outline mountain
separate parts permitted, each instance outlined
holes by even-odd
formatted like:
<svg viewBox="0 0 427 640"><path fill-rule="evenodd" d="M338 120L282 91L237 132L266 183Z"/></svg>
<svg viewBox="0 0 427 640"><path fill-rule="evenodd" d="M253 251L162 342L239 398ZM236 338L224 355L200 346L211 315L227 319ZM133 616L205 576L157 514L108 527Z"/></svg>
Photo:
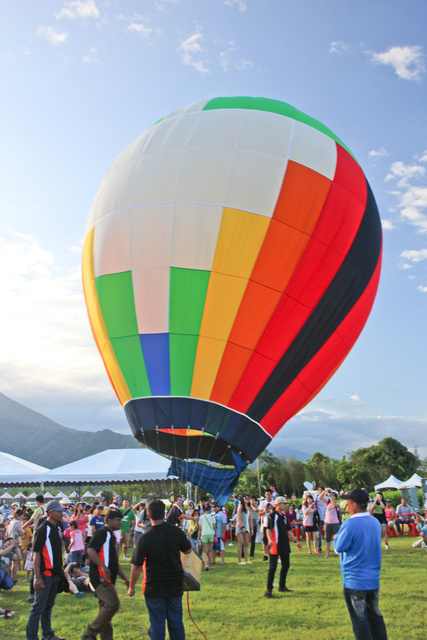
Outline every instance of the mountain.
<svg viewBox="0 0 427 640"><path fill-rule="evenodd" d="M107 449L139 448L140 444L133 436L122 435L106 429L95 432L82 431L62 426L43 415L15 401L0 393L0 451L14 455L43 466L50 468L55 468L75 461Z"/></svg>

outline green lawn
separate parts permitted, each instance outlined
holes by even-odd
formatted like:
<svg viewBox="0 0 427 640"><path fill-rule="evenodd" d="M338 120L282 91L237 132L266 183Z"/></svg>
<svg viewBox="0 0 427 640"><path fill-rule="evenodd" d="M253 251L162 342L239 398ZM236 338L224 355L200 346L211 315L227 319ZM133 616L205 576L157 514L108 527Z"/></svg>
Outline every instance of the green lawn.
<svg viewBox="0 0 427 640"><path fill-rule="evenodd" d="M294 590L292 594L277 594L270 600L262 598L266 583L268 563L263 562L261 548L258 544L254 565L237 566L235 547L226 547L226 567L217 566L209 573L202 572L202 591L190 593L190 608L192 617L209 640L265 640L281 640L285 637L301 640L349 640L353 638L349 617L343 600L338 557L308 556L306 548L300 553L293 547L287 585ZM384 616L390 640L426 640L426 606L424 582L427 564L427 553L421 549L411 549L412 538L405 537L390 540L391 550L383 553L380 607ZM61 594L57 598L53 614L53 627L57 634L69 640L79 639L87 623L92 620L97 609L97 600L89 594L79 601L67 594ZM20 583L11 592L0 592L0 605L16 611L14 620L0 620L0 640L25 640L25 628L30 606L23 603L28 594L28 584L22 581L25 572L19 572ZM124 586L120 581L118 587L122 605L114 620L115 640L140 640L142 633ZM141 619L146 640L148 640L148 620L140 585L134 600L134 606ZM201 640L202 637L188 616L185 593L183 602L186 633L189 640ZM129 573L129 563L123 563L124 572Z"/></svg>

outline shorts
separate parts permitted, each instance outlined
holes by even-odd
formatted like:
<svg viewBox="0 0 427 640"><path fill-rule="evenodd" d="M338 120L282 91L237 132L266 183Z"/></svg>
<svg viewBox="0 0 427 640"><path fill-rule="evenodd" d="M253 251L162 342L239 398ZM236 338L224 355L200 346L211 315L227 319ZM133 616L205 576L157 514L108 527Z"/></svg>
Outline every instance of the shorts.
<svg viewBox="0 0 427 640"><path fill-rule="evenodd" d="M386 518L384 513L379 514L375 513L372 515L379 521L381 525L385 525L386 523Z"/></svg>
<svg viewBox="0 0 427 640"><path fill-rule="evenodd" d="M129 546L130 538L130 533L129 531L125 533L123 532L122 531L121 538L121 543L127 547Z"/></svg>
<svg viewBox="0 0 427 640"><path fill-rule="evenodd" d="M214 540L214 544L213 549L217 551L224 551L225 549L224 541L220 538L215 538Z"/></svg>
<svg viewBox="0 0 427 640"><path fill-rule="evenodd" d="M336 534L339 530L340 526L340 523L328 524L327 522L325 525L325 539L327 543L331 542L332 536Z"/></svg>
<svg viewBox="0 0 427 640"><path fill-rule="evenodd" d="M214 541L214 534L212 533L213 534L202 535L201 538L203 544L213 543Z"/></svg>
<svg viewBox="0 0 427 640"><path fill-rule="evenodd" d="M318 527L316 526L305 526L304 524L303 528L305 533L316 532L317 534L318 530Z"/></svg>
<svg viewBox="0 0 427 640"><path fill-rule="evenodd" d="M262 542L264 546L267 546L269 544L268 541L267 535L266 530L267 532L267 527L264 527L262 531Z"/></svg>

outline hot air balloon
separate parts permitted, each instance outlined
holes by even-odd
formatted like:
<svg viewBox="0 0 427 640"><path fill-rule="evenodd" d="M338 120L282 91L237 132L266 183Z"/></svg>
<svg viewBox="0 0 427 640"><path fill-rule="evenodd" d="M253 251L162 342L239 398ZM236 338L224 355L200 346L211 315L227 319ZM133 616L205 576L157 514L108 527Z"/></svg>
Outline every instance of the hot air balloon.
<svg viewBox="0 0 427 640"><path fill-rule="evenodd" d="M359 336L372 307L380 275L382 237L378 208L364 173L346 145L327 127L286 103L265 98L231 97L202 101L172 112L149 128L123 151L106 175L93 204L88 221L83 254L84 291L92 330L109 376L135 437L152 449L171 458L174 473L225 499L236 483L240 472L258 457L288 420L312 399L336 371Z"/></svg>

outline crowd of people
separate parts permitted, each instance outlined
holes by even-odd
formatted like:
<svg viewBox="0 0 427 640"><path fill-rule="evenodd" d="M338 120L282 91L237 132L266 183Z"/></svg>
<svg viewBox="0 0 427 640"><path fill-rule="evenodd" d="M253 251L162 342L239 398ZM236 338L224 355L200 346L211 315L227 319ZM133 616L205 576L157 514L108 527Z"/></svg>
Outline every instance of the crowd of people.
<svg viewBox="0 0 427 640"><path fill-rule="evenodd" d="M240 566L252 564L257 543L262 543L262 559L270 565L264 597L272 598L274 578L280 558L279 592L289 592L286 582L292 542L302 551L300 541L304 536L309 555L322 553L322 537L325 544L325 558L330 557L333 538L335 550L345 555L349 527L346 522L357 514L355 504L362 505L363 515L370 515L380 531L379 546L383 540L387 551L391 536L403 535L402 526L411 527L420 536L419 545L427 549L427 522L425 514L413 511L404 497L395 510L380 492L371 501L367 492L359 489L354 504L346 494L339 497L336 491L319 486L316 492L306 492L300 508L284 496L278 496L273 486L266 490L263 499L253 495L233 496L232 511L203 495L198 505L190 501L185 506L183 496L173 497L167 512L159 499L142 501L132 506L127 498L108 505L106 499L101 497L96 503L72 502L66 498L46 503L43 495L36 496L36 509L30 509L15 503L9 506L4 501L0 508L0 588L7 589L16 585L18 569L24 569L29 588L28 603L32 604L27 626L27 640L36 640L40 622L44 640L58 640L51 626L51 615L57 590L64 590L77 599L91 593L98 598L99 613L81 637L85 640L92 640L99 633L106 638L112 633L111 620L120 605L114 585L117 574L133 594L145 553L157 559L150 564L154 590L148 590L148 600L155 593L165 594L165 590L159 587L159 575L166 570L160 559L162 546L173 549L171 563L182 578L177 548L186 553L196 550L202 556L205 571L210 571L214 564L225 565L225 546L236 540L236 562ZM353 586L347 586L346 598L355 634L358 622L354 615ZM153 603L149 603L151 629L161 626ZM130 583L120 568L119 559L132 565ZM169 596L158 597L180 599L180 588L174 588ZM13 617L14 612L0 608L0 617ZM178 609L170 614L176 625L181 614ZM181 530L183 536L171 537L170 528ZM166 608L161 615L163 626L167 616ZM158 526L163 523L170 526L164 530ZM385 637L385 626L378 637ZM365 603L368 608L378 605ZM369 535L376 535L374 527ZM133 557L128 555L133 548Z"/></svg>

